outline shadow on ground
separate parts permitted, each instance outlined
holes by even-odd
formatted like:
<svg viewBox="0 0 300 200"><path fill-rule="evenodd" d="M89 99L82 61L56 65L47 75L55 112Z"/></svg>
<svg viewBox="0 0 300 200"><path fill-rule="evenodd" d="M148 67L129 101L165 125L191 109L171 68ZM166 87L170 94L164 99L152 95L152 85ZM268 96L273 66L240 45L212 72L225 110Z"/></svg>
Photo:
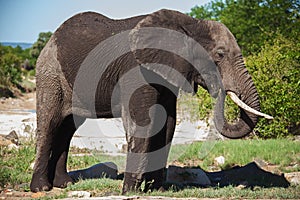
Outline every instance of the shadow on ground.
<svg viewBox="0 0 300 200"><path fill-rule="evenodd" d="M173 188L179 190L190 187L215 187L238 186L252 188L257 186L266 188L273 187L288 187L290 184L284 176L285 175L278 175L264 170L258 166L255 162L253 162L241 167L237 166L230 169L214 172L204 172L201 168L197 167L187 167L169 166L167 170L167 181L164 188L166 189ZM89 168L81 170L69 172L69 173L74 180L107 177L105 178L119 179L123 179L123 174L117 174L117 166L111 163L100 163Z"/></svg>
<svg viewBox="0 0 300 200"><path fill-rule="evenodd" d="M270 172L264 170L259 167L255 162L253 162L241 167L237 166L230 169L216 172L206 172L206 174L210 180L213 186L223 187L231 185L236 186L243 185L249 187L254 187L256 186L268 188L271 187L288 187L290 184L284 176L283 174L281 175L274 174Z"/></svg>

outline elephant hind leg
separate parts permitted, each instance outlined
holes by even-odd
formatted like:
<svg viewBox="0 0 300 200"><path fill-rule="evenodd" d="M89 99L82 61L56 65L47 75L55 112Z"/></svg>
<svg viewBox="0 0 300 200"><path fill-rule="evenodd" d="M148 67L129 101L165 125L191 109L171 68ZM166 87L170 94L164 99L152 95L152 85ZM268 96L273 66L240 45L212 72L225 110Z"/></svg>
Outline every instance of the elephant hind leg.
<svg viewBox="0 0 300 200"><path fill-rule="evenodd" d="M30 184L30 188L32 192L48 191L52 189L53 185L51 181L49 179L49 167L48 163L51 153L51 145L53 142L53 137L55 130L56 129L52 127L49 125L54 124L54 121L56 121L55 124L59 124L59 120L48 120L44 119L45 115L41 115L40 117L38 114L37 124L38 122L37 135L37 143L36 147L37 149L37 153L35 161L34 170L32 177L31 183ZM39 124L43 124L41 123L46 124L43 126L39 126Z"/></svg>
<svg viewBox="0 0 300 200"><path fill-rule="evenodd" d="M73 115L68 115L63 121L56 131L53 139L54 141L51 148L51 156L49 162L49 169L48 176L50 181L53 182L53 186L55 187L64 188L69 184L73 183L75 181L68 175L66 166L70 142L76 130L75 124L74 122ZM84 121L84 119L80 119L81 121L81 125Z"/></svg>

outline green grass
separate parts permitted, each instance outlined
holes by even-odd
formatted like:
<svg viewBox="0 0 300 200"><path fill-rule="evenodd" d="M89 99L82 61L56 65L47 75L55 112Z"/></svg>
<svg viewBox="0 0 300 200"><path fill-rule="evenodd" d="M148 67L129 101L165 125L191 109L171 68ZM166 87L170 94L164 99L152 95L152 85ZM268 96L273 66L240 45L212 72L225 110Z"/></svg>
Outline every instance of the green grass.
<svg viewBox="0 0 300 200"><path fill-rule="evenodd" d="M288 189L280 188L271 188L267 189L265 188L245 189L239 189L235 187L229 186L222 188L194 188L186 189L179 191L175 192L171 190L164 192L152 192L151 195L163 196L178 197L178 198L182 197L207 198L215 198L238 199L243 198L258 199L256 198L265 199L298 199L300 196L300 187L298 186L289 187Z"/></svg>
<svg viewBox="0 0 300 200"><path fill-rule="evenodd" d="M230 186L219 188L197 188L193 187L180 190L173 188L163 192L159 191L154 191L146 193L130 193L126 195L157 196L161 196L183 198L193 197L196 198L246 198L254 199L258 198L263 199L300 199L300 187L298 184L297 186L293 185L288 188L266 188L256 187L252 189L248 188L240 189L236 187ZM90 180L80 181L74 185L68 186L67 191L88 191L94 196L101 196L120 195L122 187L122 181L118 180L102 179L96 180Z"/></svg>
<svg viewBox="0 0 300 200"><path fill-rule="evenodd" d="M8 187L15 186L22 183L29 183L31 176L32 170L30 166L31 164L34 160L35 150L33 145L25 144L18 149L14 149L10 150L4 147L0 147L0 189L4 187Z"/></svg>
<svg viewBox="0 0 300 200"><path fill-rule="evenodd" d="M117 195L121 195L122 187L122 181L120 180L115 180L109 179L103 178L105 179L99 179L81 180L73 185L68 186L66 189L68 191L79 191L77 190L84 191L89 191L92 195L93 196L104 196Z"/></svg>
<svg viewBox="0 0 300 200"><path fill-rule="evenodd" d="M251 139L253 140L232 140L209 142L198 142L188 145L180 145L172 147L169 161L173 164L184 166L198 166L207 171L216 170L220 170L229 166L240 165L245 165L257 159L263 160L270 164L276 165L278 171L283 172L300 171L300 142L289 139L259 140ZM171 187L168 191L164 192L152 191L154 192L139 195L154 195L176 197L218 198L269 198L284 199L289 198L300 199L300 185L293 185L287 188L264 188L258 187L241 189L232 186L211 188L188 188L181 190L176 189L176 187ZM19 149L11 150L0 146L0 190L4 188L13 188L20 191L28 191L32 172L30 165L34 160L35 154L34 142L24 143ZM100 162L116 162L121 172L124 168L125 156L112 156L104 155L96 151L72 149L69 155L68 166L69 170L80 169L89 167ZM93 180L81 180L75 184L68 187L54 198L61 198L66 196L66 191L83 190L91 192L92 196L120 195L123 182L119 180L101 179ZM225 156L225 164L221 166L217 166L214 162L214 158L220 156ZM73 156L79 153L83 153L88 155L80 156Z"/></svg>
<svg viewBox="0 0 300 200"><path fill-rule="evenodd" d="M204 142L199 142L191 144L185 151L178 159L179 162L199 166L205 170L210 170L210 166L214 166L214 158L221 156L225 156L225 164L220 168L226 168L226 166L245 165L257 159L263 160L269 164L278 165L278 169L283 172L287 172L300 171L300 142L289 139L280 139L258 140L252 139L254 140L236 140L216 141ZM206 157L202 157L206 149L210 149Z"/></svg>

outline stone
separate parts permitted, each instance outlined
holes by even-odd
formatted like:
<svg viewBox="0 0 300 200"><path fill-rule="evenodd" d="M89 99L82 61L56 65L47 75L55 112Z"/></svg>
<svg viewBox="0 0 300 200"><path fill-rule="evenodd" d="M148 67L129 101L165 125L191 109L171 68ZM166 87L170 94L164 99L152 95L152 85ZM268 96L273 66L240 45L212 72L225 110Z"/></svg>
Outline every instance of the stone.
<svg viewBox="0 0 300 200"><path fill-rule="evenodd" d="M7 135L2 135L1 133L0 138L0 146L9 146L11 150L14 146L15 148L18 144L19 140L18 136L14 130L12 131Z"/></svg>
<svg viewBox="0 0 300 200"><path fill-rule="evenodd" d="M30 168L33 169L34 169L35 162L33 162L30 164Z"/></svg>
<svg viewBox="0 0 300 200"><path fill-rule="evenodd" d="M217 165L223 165L225 162L225 158L222 156L218 156L220 157L217 157L213 160L215 161Z"/></svg>
<svg viewBox="0 0 300 200"><path fill-rule="evenodd" d="M290 183L296 185L300 185L300 172L292 172L290 173L285 173L284 176Z"/></svg>
<svg viewBox="0 0 300 200"><path fill-rule="evenodd" d="M11 144L10 144L7 146L8 150L18 149L20 147L13 143Z"/></svg>
<svg viewBox="0 0 300 200"><path fill-rule="evenodd" d="M75 198L87 198L91 197L91 193L86 191L70 191L72 192L68 192L68 197Z"/></svg>
<svg viewBox="0 0 300 200"><path fill-rule="evenodd" d="M12 131L7 135L0 135L0 146L5 146L9 148L7 149L11 149L9 150L16 148L18 148L18 142L19 140L17 135L15 131L14 130Z"/></svg>

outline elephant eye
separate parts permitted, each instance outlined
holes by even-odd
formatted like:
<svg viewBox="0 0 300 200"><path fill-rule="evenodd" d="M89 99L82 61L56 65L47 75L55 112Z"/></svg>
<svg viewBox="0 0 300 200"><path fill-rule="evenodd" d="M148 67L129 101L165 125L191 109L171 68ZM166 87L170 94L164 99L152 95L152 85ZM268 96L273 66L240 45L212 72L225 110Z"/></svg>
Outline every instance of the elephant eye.
<svg viewBox="0 0 300 200"><path fill-rule="evenodd" d="M224 57L225 53L223 49L218 49L216 52L217 57L218 59L222 59Z"/></svg>

